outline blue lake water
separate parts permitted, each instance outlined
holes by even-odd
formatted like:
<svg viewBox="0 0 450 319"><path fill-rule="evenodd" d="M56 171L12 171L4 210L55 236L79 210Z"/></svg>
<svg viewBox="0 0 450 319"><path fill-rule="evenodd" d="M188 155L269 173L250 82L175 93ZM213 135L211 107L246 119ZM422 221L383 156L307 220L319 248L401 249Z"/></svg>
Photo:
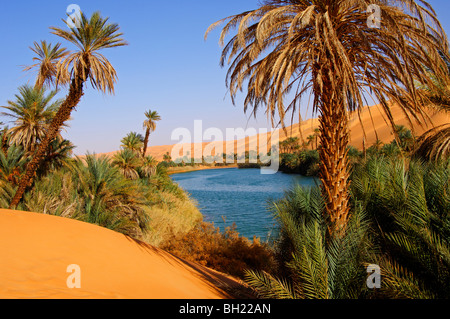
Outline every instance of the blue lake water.
<svg viewBox="0 0 450 319"><path fill-rule="evenodd" d="M222 230L236 222L238 232L242 235L251 239L255 236L265 241L276 231L276 223L271 212L267 209L269 202L283 197L285 191L297 184L304 186L315 186L315 178L286 174L280 172L273 175L262 175L260 169L243 169L231 168L224 169L197 171L171 175L172 179L177 183L197 201L199 208L207 222L212 222ZM222 216L227 220L225 224Z"/></svg>

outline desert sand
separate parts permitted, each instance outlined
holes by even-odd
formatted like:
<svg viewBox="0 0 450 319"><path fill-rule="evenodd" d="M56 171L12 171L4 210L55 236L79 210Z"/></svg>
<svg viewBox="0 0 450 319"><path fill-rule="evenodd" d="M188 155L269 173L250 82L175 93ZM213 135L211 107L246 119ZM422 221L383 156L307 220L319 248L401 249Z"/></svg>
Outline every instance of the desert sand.
<svg viewBox="0 0 450 319"><path fill-rule="evenodd" d="M388 123L384 113L379 105L372 106L363 108L359 114L357 113L350 114L349 124L350 136L350 144L360 150L364 148L363 141L365 138L366 148L370 147L378 139L384 143L389 143L395 138L391 127ZM450 122L450 115L445 113L435 111L430 109L427 113L429 121L422 126L415 122L410 123L407 117L399 107L394 105L391 110L394 121L397 125L403 125L412 130L415 136L419 136L433 127L445 124ZM250 143L259 141L259 148L260 152L265 153L267 148L267 141L271 139L267 135L261 135L248 137L244 140L233 141L229 142L216 142L212 143L208 142L201 144L203 151L207 147L212 148L211 155L234 152L226 152L228 146L230 150L237 150L237 144L245 145L245 150L249 149ZM279 129L279 137L281 142L288 137L298 137L302 138L306 141L307 136L314 134L314 129L319 128L319 123L318 119L309 119L286 128L287 135L283 130ZM161 146L149 146L147 154L155 157L158 161L162 161L164 156L167 152L172 153L173 145L165 145ZM185 145L186 150L191 149L190 154L194 154L194 148L200 148L200 143L199 144ZM112 152L98 155L112 156L117 152ZM217 145L218 149L211 146ZM208 151L205 155L209 155Z"/></svg>
<svg viewBox="0 0 450 319"><path fill-rule="evenodd" d="M209 269L183 260L163 251L104 228L74 220L41 214L4 210L0 210L0 299L111 299L115 298L128 299L230 299L224 288L238 287L239 283L231 278ZM79 266L79 270L68 269L71 264ZM79 283L81 288L68 288Z"/></svg>

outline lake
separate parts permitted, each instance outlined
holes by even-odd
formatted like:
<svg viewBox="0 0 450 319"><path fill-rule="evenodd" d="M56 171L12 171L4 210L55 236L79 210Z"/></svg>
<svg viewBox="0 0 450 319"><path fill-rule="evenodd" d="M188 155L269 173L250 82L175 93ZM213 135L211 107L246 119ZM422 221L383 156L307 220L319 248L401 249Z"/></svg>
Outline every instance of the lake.
<svg viewBox="0 0 450 319"><path fill-rule="evenodd" d="M237 231L242 235L250 239L254 236L259 237L265 242L276 229L276 223L271 212L267 208L270 201L282 198L285 191L297 184L304 186L315 186L315 179L298 175L285 174L280 172L273 175L262 175L259 169L244 169L230 168L228 169L220 169L197 171L171 175L172 179L177 183L196 200L206 222L212 222L222 230L236 222Z"/></svg>

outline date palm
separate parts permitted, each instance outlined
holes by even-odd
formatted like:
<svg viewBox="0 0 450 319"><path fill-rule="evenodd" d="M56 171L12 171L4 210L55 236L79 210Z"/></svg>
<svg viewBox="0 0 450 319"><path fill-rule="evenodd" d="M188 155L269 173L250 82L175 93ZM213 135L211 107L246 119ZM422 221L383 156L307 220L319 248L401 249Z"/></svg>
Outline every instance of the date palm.
<svg viewBox="0 0 450 319"><path fill-rule="evenodd" d="M444 31L433 9L425 0L265 0L259 8L229 17L212 24L206 33L225 22L219 41L224 46L220 65L230 64L226 82L234 103L237 92L248 87L243 109L254 114L263 106L273 125L277 117L283 125L285 117L291 112L293 116L306 96L313 95L313 111L319 115L320 143L320 175L323 193L326 198L325 216L331 220L329 235L341 236L346 227L349 213L349 174L347 152L349 137L348 112L359 111L365 104L364 94L368 92L380 103L389 122L393 127L394 121L390 111L392 103L397 103L410 120L425 121L427 117L423 110L422 96L416 89L416 83L434 86L430 75L446 77L445 63L438 52L448 52L448 42ZM378 5L382 16L380 28L371 27L368 9ZM233 28L238 30L225 45L225 40ZM293 97L289 104L284 99L289 92Z"/></svg>
<svg viewBox="0 0 450 319"><path fill-rule="evenodd" d="M121 140L122 145L121 146L122 148L130 150L136 154L140 154L142 149L144 145L144 139L141 134L139 134L135 132L131 132L125 137Z"/></svg>
<svg viewBox="0 0 450 319"><path fill-rule="evenodd" d="M62 102L61 100L53 100L58 91L53 91L46 95L45 90L31 87L26 85L19 88L19 94L16 94L15 101L8 101L8 105L3 107L6 111L0 114L6 117L11 118L14 126L8 132L11 138L10 142L18 145L22 145L25 151L29 153L34 152L39 143L44 139L47 128L57 111Z"/></svg>
<svg viewBox="0 0 450 319"><path fill-rule="evenodd" d="M450 124L446 122L446 124L435 127L423 134L418 141L418 146L415 153L429 160L436 160L449 158L450 154ZM450 113L450 79L434 79L438 90L433 90L427 87L422 88L429 99L429 105L443 112ZM450 61L446 59L447 67L450 71Z"/></svg>
<svg viewBox="0 0 450 319"><path fill-rule="evenodd" d="M316 138L314 135L311 135L307 137L308 143L309 146L310 144L312 151L314 148L313 141L317 139Z"/></svg>
<svg viewBox="0 0 450 319"><path fill-rule="evenodd" d="M157 168L158 162L154 157L150 156L145 156L142 160L141 168L141 172L143 176L148 178L156 174L156 170Z"/></svg>
<svg viewBox="0 0 450 319"><path fill-rule="evenodd" d="M112 165L118 168L122 175L126 178L131 180L135 180L139 178L139 175L137 169L139 167L140 163L137 153L132 151L131 149L126 148L115 154L112 161Z"/></svg>
<svg viewBox="0 0 450 319"><path fill-rule="evenodd" d="M52 33L66 40L77 47L77 51L69 54L62 60L58 64L58 72L57 77L66 74L70 74L70 83L69 92L65 100L61 105L53 120L49 126L45 137L39 146L32 159L27 166L25 173L21 179L16 193L9 207L14 209L20 201L27 187L31 186L35 174L45 155L50 144L55 138L63 125L70 117L71 113L78 104L83 94L84 88L84 84L89 80L92 87L99 90L104 93L114 93L114 85L117 79L116 71L106 57L99 52L100 50L122 46L127 44L121 37L123 34L119 32L119 26L113 23L109 23L108 18L101 17L100 13L96 12L89 19L82 13L78 28L71 28L68 32L64 29L55 27L51 27Z"/></svg>
<svg viewBox="0 0 450 319"><path fill-rule="evenodd" d="M30 66L25 67L23 71L30 71L28 70L38 69L35 85L35 89L42 89L44 86L51 87L56 84L69 84L69 74L61 72L58 76L58 67L57 65L60 60L65 58L70 53L65 48L61 48L60 42L53 46L51 43L48 43L44 40L39 43L34 41L34 47L29 47L36 55L33 59L36 63Z"/></svg>
<svg viewBox="0 0 450 319"><path fill-rule="evenodd" d="M143 151L142 153L145 158L146 154L149 138L151 132L155 131L156 127L156 122L161 120L161 118L159 114L155 111L154 111L148 110L150 111L145 112L146 119L143 124L144 130L146 130L144 141Z"/></svg>

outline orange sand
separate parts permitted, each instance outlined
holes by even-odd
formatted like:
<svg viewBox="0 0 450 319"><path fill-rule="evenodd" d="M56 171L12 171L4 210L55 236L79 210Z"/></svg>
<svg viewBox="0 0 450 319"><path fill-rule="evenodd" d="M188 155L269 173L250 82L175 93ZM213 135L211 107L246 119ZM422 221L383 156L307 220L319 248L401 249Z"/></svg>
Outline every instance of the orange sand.
<svg viewBox="0 0 450 319"><path fill-rule="evenodd" d="M138 242L118 233L90 224L64 218L33 213L0 210L0 298L29 299L75 299L110 299L114 298L129 299L219 299L231 297L218 287L239 284L234 280L207 268L182 260L170 254L145 244ZM67 267L73 264L80 265L80 278L81 288L68 289L67 280L71 273L67 273Z"/></svg>
<svg viewBox="0 0 450 319"><path fill-rule="evenodd" d="M387 124L386 117L380 106L376 105L362 109L360 115L356 113L350 115L349 129L350 131L350 144L361 150L363 149L363 127L366 135L366 148L370 147L378 139L385 143L389 143L395 138L390 125ZM400 108L394 105L391 109L392 115L396 124L401 125L413 130L415 135L419 136L432 127L430 122L427 127L422 127L413 121L412 126L408 121L406 116ZM167 152L171 153L174 145L166 145L162 146L149 146L147 154L155 157L158 161L162 161L164 156ZM314 134L314 129L319 127L318 119L311 119L301 122L301 128L302 136L305 141L308 136ZM427 114L431 119L432 123L436 126L442 125L450 122L450 115L445 113L440 113L430 110ZM295 124L287 128L288 136L300 137L299 124ZM219 145L223 143L223 152L228 154L226 146L229 145L231 150L238 148L233 146L232 142L215 142ZM261 137L261 135L248 138L244 141L246 150L248 150L250 142ZM260 147L260 152L265 153L267 137L262 138L263 143ZM286 140L286 134L280 129L280 141ZM194 154L194 147L200 147L199 143L191 145L191 154ZM210 143L203 143L201 148L205 149ZM103 154L111 157L115 152ZM213 150L212 154L215 154L215 150Z"/></svg>

